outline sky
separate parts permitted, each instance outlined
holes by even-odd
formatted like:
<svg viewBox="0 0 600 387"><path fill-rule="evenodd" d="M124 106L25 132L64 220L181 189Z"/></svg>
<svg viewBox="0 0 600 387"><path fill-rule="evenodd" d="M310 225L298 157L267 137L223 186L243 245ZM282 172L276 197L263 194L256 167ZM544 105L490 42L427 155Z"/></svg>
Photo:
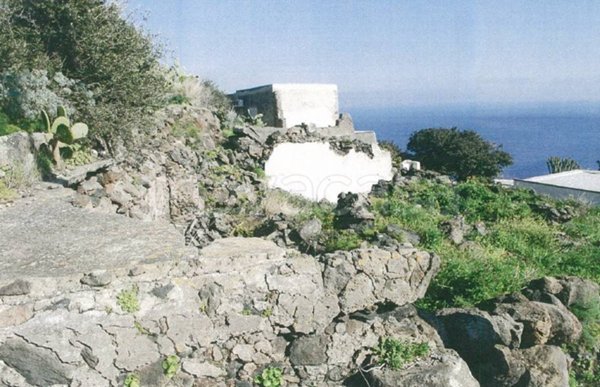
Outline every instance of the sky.
<svg viewBox="0 0 600 387"><path fill-rule="evenodd" d="M169 58L178 61L185 71L213 81L226 92L272 83L334 83L338 85L341 105L347 108L456 105L493 105L600 102L600 0L493 1L347 0L128 0L126 8L143 26L162 41L170 52Z"/></svg>

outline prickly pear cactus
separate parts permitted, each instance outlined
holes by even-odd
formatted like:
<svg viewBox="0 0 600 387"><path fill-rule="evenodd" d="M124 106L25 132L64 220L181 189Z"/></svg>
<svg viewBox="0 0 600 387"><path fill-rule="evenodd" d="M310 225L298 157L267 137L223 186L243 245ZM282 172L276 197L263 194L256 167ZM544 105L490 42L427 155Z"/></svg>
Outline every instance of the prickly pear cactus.
<svg viewBox="0 0 600 387"><path fill-rule="evenodd" d="M71 124L65 108L61 106L57 110L56 118L51 122L50 118L46 111L42 110L42 119L46 127L46 137L51 148L53 159L56 167L61 169L63 164L60 149L72 145L76 141L87 136L88 131L88 127L86 124L79 122L72 125Z"/></svg>

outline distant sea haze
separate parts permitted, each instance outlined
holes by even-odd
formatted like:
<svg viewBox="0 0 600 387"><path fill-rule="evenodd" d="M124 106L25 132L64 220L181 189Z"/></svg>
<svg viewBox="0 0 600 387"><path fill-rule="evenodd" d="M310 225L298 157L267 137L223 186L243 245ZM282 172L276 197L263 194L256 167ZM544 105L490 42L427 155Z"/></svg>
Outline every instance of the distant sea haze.
<svg viewBox="0 0 600 387"><path fill-rule="evenodd" d="M472 112L466 109L458 109L452 112L448 109L412 111L408 108L398 109L356 109L348 109L358 130L374 130L380 140L391 140L405 150L410 134L417 130L427 128L446 128L471 129L476 131L485 139L499 145L513 157L513 165L504 169L501 177L510 178L526 178L547 173L546 161L550 156L569 157L574 159L584 168L598 170L596 160L600 160L600 116L596 112L587 114L580 112L570 114L562 112L554 114L551 110L540 114L539 110L529 113L522 110L511 112L506 109L493 113Z"/></svg>

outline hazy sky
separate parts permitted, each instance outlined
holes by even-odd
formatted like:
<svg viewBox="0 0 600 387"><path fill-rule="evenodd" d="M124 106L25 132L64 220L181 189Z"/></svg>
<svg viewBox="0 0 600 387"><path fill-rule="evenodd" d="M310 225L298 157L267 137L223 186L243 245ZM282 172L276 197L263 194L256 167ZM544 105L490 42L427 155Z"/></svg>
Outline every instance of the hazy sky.
<svg viewBox="0 0 600 387"><path fill-rule="evenodd" d="M561 0L496 1L338 0L255 0L129 0L128 10L146 11L146 28L160 36L186 71L214 81L227 92L263 84L283 82L307 82L336 83L339 87L341 103L347 107L436 105L447 104L600 101L600 1Z"/></svg>

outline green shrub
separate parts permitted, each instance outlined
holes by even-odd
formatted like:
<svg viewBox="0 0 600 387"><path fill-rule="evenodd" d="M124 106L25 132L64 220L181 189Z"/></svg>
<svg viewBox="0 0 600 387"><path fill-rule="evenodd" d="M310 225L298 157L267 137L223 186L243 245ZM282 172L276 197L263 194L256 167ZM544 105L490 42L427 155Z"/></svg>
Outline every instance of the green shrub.
<svg viewBox="0 0 600 387"><path fill-rule="evenodd" d="M83 120L90 125L92 135L109 141L132 137L132 133L146 127L152 117L148 114L163 105L167 86L164 72L159 63L160 49L152 43L152 39L123 16L122 11L115 2L103 0L80 0L46 1L11 0L3 3L0 18L0 55L3 59L0 64L0 74L16 74L29 69L43 69L53 75L60 72L68 79L77 80L93 94L93 104L87 104L76 92L66 97L78 111L76 118Z"/></svg>
<svg viewBox="0 0 600 387"><path fill-rule="evenodd" d="M278 387L282 386L283 382L283 372L281 368L275 367L266 367L261 373L261 374L255 377L254 382L258 385L264 387Z"/></svg>
<svg viewBox="0 0 600 387"><path fill-rule="evenodd" d="M447 129L441 128L431 128L417 131L411 134L407 147L410 158L421 161L425 167L445 174L459 180L464 180L469 177L478 177L491 178L497 176L505 166L512 165L512 157L498 146L484 140L477 132L470 130L461 131L456 128Z"/></svg>
<svg viewBox="0 0 600 387"><path fill-rule="evenodd" d="M410 193L411 202L422 206L428 209L434 210L446 215L455 215L459 214L459 205L460 199L455 191L454 187L447 185L435 183L429 180L422 180L410 185L407 189Z"/></svg>
<svg viewBox="0 0 600 387"><path fill-rule="evenodd" d="M530 216L531 210L527 202L521 197L522 193L507 190L501 187L485 183L475 180L469 180L456 186L455 191L459 198L459 211L470 221L498 221L502 219L509 219Z"/></svg>
<svg viewBox="0 0 600 387"><path fill-rule="evenodd" d="M76 118L78 114L77 107L88 110L93 103L93 94L83 83L68 78L60 72L50 75L47 70L34 69L0 74L0 83L5 92L4 98L0 97L0 105L10 118L13 123L17 123L29 131L44 131L43 122L39 121L39 111L55 112L64 105Z"/></svg>
<svg viewBox="0 0 600 387"><path fill-rule="evenodd" d="M196 107L201 107L213 109L216 111L223 111L230 108L230 101L224 93L218 89L216 85L211 81L207 80L202 80L196 76L185 73L179 66L175 65L168 70L165 75L171 92L167 95L168 103L173 104L190 105Z"/></svg>
<svg viewBox="0 0 600 387"><path fill-rule="evenodd" d="M0 111L0 136L8 135L14 133L21 131L21 128L15 125L11 124L9 119L7 115L4 113Z"/></svg>
<svg viewBox="0 0 600 387"><path fill-rule="evenodd" d="M377 347L373 348L373 352L378 359L378 363L387 366L393 370L401 369L405 365L427 355L430 349L428 343L414 343L402 342L396 339L389 337L381 338Z"/></svg>

